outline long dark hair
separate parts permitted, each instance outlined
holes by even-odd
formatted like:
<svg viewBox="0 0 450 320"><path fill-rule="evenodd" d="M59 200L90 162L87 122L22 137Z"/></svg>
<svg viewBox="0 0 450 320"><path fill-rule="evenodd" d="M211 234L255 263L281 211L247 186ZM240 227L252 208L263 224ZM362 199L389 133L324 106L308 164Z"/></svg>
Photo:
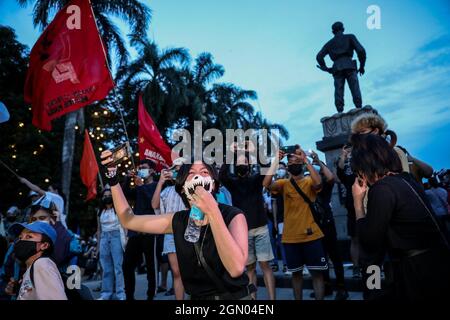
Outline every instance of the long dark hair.
<svg viewBox="0 0 450 320"><path fill-rule="evenodd" d="M98 216L100 216L102 212L106 209L106 205L104 204L102 200L105 192L109 191L110 193L111 191L111 189L109 188L104 188L100 194L99 200L100 198L100 204L98 214ZM113 208L114 210L114 205Z"/></svg>
<svg viewBox="0 0 450 320"><path fill-rule="evenodd" d="M175 189L182 199L184 204L185 204L186 208L191 208L188 200L184 193L183 188L184 184L186 180L189 175L189 171L194 163L192 160L190 164L184 164L180 167L175 183ZM203 165L205 166L214 182L214 186L213 195L215 195L218 191L220 183L218 177L218 173L214 167L202 161Z"/></svg>
<svg viewBox="0 0 450 320"><path fill-rule="evenodd" d="M378 135L368 134L353 134L350 138L353 148L351 154L351 167L354 173L358 175L367 177L369 183L373 183L376 179L385 175L390 172L399 173L403 171L400 159L395 151L384 138Z"/></svg>

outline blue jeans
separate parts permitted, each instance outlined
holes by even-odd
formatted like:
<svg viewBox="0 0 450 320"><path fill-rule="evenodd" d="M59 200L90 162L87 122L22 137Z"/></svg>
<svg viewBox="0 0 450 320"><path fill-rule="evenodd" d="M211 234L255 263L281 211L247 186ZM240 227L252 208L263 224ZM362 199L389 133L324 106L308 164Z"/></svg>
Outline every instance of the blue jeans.
<svg viewBox="0 0 450 320"><path fill-rule="evenodd" d="M276 263L280 260L279 257L277 248L278 249L279 248L281 253L281 257L284 265L287 265L286 257L284 247L281 242L281 234L277 234L276 238L274 238L273 234L273 230L274 226L272 221L269 218L268 223L268 225L271 242L274 254L274 258L273 262Z"/></svg>
<svg viewBox="0 0 450 320"><path fill-rule="evenodd" d="M113 299L114 293L115 292L115 298L121 300L125 300L124 281L122 265L123 259L123 251L121 241L120 230L101 233L100 246L100 262L103 270L102 281L101 298L105 300ZM114 289L115 284L115 290Z"/></svg>

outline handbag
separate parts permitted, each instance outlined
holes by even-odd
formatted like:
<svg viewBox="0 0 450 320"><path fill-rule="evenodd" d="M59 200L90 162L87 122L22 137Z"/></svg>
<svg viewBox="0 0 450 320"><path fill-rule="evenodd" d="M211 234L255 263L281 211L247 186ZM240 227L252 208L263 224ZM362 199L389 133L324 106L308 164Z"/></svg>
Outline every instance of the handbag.
<svg viewBox="0 0 450 320"><path fill-rule="evenodd" d="M298 193L304 200L309 206L315 222L320 226L322 226L324 222L324 218L326 217L326 211L321 204L317 201L312 202L309 198L301 189L291 177L290 181L293 186Z"/></svg>

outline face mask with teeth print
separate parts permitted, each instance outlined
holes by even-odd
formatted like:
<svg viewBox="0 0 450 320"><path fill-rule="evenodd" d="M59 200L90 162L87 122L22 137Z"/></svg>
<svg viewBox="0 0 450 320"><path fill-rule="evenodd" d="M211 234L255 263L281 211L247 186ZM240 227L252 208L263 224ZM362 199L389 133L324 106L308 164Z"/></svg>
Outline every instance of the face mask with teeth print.
<svg viewBox="0 0 450 320"><path fill-rule="evenodd" d="M201 186L207 191L211 193L213 192L214 188L214 180L210 177L209 176L205 177L200 175L195 175L190 181L186 181L183 187L184 191L185 194L189 201L193 201L192 195L195 193L195 189L197 186Z"/></svg>

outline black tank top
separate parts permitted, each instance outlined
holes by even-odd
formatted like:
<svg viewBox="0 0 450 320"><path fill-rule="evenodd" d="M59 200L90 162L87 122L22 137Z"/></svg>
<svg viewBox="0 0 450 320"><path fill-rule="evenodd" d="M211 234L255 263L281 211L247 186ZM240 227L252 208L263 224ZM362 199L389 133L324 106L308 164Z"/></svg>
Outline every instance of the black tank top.
<svg viewBox="0 0 450 320"><path fill-rule="evenodd" d="M214 295L223 293L210 278L199 261L195 251L194 244L186 241L184 238L184 233L188 223L189 213L188 209L174 214L172 225L178 262L181 276L186 293L195 296L203 296ZM199 242L200 246L204 239L202 250L205 259L210 268L214 271L216 275L222 282L224 287L231 293L239 291L245 288L249 283L249 279L245 273L236 278L232 278L225 268L219 256L210 227L202 226ZM222 214L224 221L227 226L236 215L242 213L241 209L219 203L219 208ZM205 239L204 237L206 229L206 234Z"/></svg>

